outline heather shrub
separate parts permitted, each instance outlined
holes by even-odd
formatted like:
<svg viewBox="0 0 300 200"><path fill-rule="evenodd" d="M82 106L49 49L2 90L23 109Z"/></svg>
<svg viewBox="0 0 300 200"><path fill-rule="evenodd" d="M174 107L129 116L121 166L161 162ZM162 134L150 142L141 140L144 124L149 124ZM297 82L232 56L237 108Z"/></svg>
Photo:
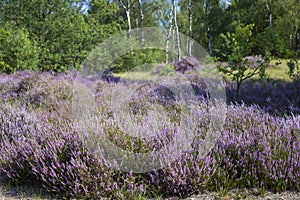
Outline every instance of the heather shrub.
<svg viewBox="0 0 300 200"><path fill-rule="evenodd" d="M263 188L274 191L299 190L299 171L300 167L299 162L300 138L299 117L291 117L288 122L278 117L272 116L255 107L235 106L231 106L228 111L228 115L226 119L225 129L213 152L216 160L217 171L212 178L212 183L211 187L221 189L229 189L239 187L254 188Z"/></svg>
<svg viewBox="0 0 300 200"><path fill-rule="evenodd" d="M185 57L173 63L174 67L174 70L177 72L183 73L183 74L189 71L195 70L199 70L204 68L204 67L200 61L196 58L192 57Z"/></svg>
<svg viewBox="0 0 300 200"><path fill-rule="evenodd" d="M67 197L89 198L108 197L120 199L124 199L133 198L135 195L144 193L143 185L134 182L136 177L129 173L124 174L113 169L106 165L103 160L98 160L88 153L76 133L68 123L61 119L57 118L58 124L46 123L50 120L41 116L37 117L32 113L26 112L23 108L18 109L8 106L1 109L0 117L1 121L1 143L0 153L1 163L1 174L13 183L18 184L33 182L39 182L47 191Z"/></svg>
<svg viewBox="0 0 300 200"><path fill-rule="evenodd" d="M158 196L160 195L164 197L177 196L183 198L187 197L193 194L196 194L206 189L207 189L207 185L210 181L211 177L214 173L214 166L213 168L214 160L212 157L206 157L202 158L197 156L196 151L187 151L177 160L173 163L168 165L162 169L149 173L145 175L148 181L149 187L146 193L150 196Z"/></svg>
<svg viewBox="0 0 300 200"><path fill-rule="evenodd" d="M73 88L72 83L73 79L73 74L60 74L56 75L49 73L45 73L41 74L36 72L30 71L20 71L6 79L1 83L0 81L0 101L8 102L22 105L26 105L27 108L38 109L43 109L59 113L63 110L70 113L70 108L72 97L72 92Z"/></svg>
<svg viewBox="0 0 300 200"><path fill-rule="evenodd" d="M34 151L38 145L38 141L37 139L42 137L43 128L35 115L27 112L22 108L15 108L11 106L5 104L1 105L0 114L0 142L1 174L3 174L11 181L15 183L21 183L26 181L30 181L34 179L30 164ZM39 136L37 138L33 136ZM37 134L41 134L40 136Z"/></svg>
<svg viewBox="0 0 300 200"><path fill-rule="evenodd" d="M32 182L38 183L49 192L59 194L61 198L88 198L92 199L106 197L113 199L133 199L139 196L147 197L168 196L186 197L207 190L219 191L235 188L261 188L274 191L296 190L300 192L300 117L289 106L299 109L299 98L297 97L298 83L261 83L245 82L245 87L241 87L241 97L246 104L228 104L226 120L219 139L208 155L201 155L199 151L203 144L210 122L209 104L205 98L198 98L197 118L190 121L197 128L189 133L193 140L190 148L185 151L173 162L168 164L162 168L148 173L138 174L117 171L106 160L91 153L90 146L83 142L81 135L91 130L79 129L73 115L65 110L64 106L70 102L70 88L74 75L66 75L36 74L32 72L20 72L13 76L0 75L0 88L0 99L4 100L0 105L0 172L7 180L17 184ZM146 86L136 91L131 100L132 114L142 118L147 110L148 103L159 103L166 113L168 120L162 120L159 131L153 137L145 138L139 138L129 135L128 131L141 131L137 130L122 128L115 120L109 104L111 96L110 90L116 84L98 81L96 99L98 108L94 120L102 125L107 138L119 147L125 150L142 153L160 149L164 145L172 141L179 126L182 109L176 103L167 89L158 85L151 87ZM283 117L266 113L269 104L274 106L274 112L281 109L284 114L289 108L293 115ZM193 84L205 89L206 80L189 77ZM228 86L229 102L234 96L233 87ZM40 98L39 104L31 99L34 93ZM130 124L129 118L125 118L124 124ZM152 124L153 119L149 118L148 124ZM260 106L250 106L254 102ZM77 79L82 82L87 80ZM272 101L267 100L268 96ZM146 90L149 95L145 95Z"/></svg>
<svg viewBox="0 0 300 200"><path fill-rule="evenodd" d="M285 115L300 114L300 96L298 95L300 88L299 81L287 82L280 82L278 81L274 82L254 81L250 80L245 82L241 88L240 93L240 101L235 101L236 86L234 84L230 83L227 84L226 89L227 103L236 103L234 102L242 103L242 102L249 106L252 105L259 105L264 111L274 115L284 116Z"/></svg>

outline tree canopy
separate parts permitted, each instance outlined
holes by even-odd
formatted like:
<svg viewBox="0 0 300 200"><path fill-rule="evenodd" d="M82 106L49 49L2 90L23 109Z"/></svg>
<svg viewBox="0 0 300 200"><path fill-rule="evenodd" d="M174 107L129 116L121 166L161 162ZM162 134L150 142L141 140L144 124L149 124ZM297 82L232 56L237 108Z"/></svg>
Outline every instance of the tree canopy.
<svg viewBox="0 0 300 200"><path fill-rule="evenodd" d="M112 35L124 30L130 31L137 28L153 26L165 29L166 43L168 42L168 36L171 31L185 33L202 45L210 54L220 60L227 59L233 50L233 46L226 43L231 39L236 40L243 51L242 56L259 55L269 55L281 58L292 58L299 57L300 35L300 0L289 0L285 1L273 0L170 0L163 1L157 0L13 0L2 0L0 10L0 71L10 73L16 70L27 69L62 71L78 68L91 50L97 45ZM167 54L163 57L147 59L162 62L172 62L176 57L171 57ZM145 55L141 56L136 54L145 54L144 50L134 54L134 59L145 59ZM118 68L126 68L126 62L120 62ZM246 26L250 30L243 33ZM145 61L138 61L135 63L142 63ZM130 59L127 55L123 58Z"/></svg>

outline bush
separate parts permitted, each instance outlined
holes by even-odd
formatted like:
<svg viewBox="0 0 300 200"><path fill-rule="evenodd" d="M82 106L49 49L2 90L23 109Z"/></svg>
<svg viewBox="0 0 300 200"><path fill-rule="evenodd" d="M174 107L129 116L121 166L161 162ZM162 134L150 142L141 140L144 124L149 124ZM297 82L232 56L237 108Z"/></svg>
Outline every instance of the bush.
<svg viewBox="0 0 300 200"><path fill-rule="evenodd" d="M45 73L41 74L36 72L30 71L20 71L12 75L8 79L1 84L0 82L0 101L9 102L17 102L27 106L27 108L38 108L56 110L61 110L64 108L66 111L70 107L72 95L72 86L73 76L64 74L54 75L50 73Z"/></svg>
<svg viewBox="0 0 300 200"><path fill-rule="evenodd" d="M238 55L231 55L229 60L228 63L225 63L217 62L217 67L219 71L230 77L232 81L236 82L236 100L239 100L239 94L242 83L246 80L256 75L259 75L261 79L265 78L265 69L270 66L268 60L263 59L260 55L252 56L241 57Z"/></svg>
<svg viewBox="0 0 300 200"><path fill-rule="evenodd" d="M196 58L192 57L186 57L173 63L174 67L174 70L177 72L183 73L183 74L189 71L195 70L199 70L204 69L204 67L200 61Z"/></svg>
<svg viewBox="0 0 300 200"><path fill-rule="evenodd" d="M300 80L300 63L299 65L298 60L289 60L287 63L288 69L287 73L291 79Z"/></svg>
<svg viewBox="0 0 300 200"><path fill-rule="evenodd" d="M263 113L260 109L253 107L248 108L244 106L231 106L229 110L224 129L225 129L213 153L217 162L217 171L213 178L213 187L219 186L223 189L241 187L252 188L250 187L263 188L274 191L299 190L299 174L300 170L299 155L296 151L299 151L300 137L299 117L292 117L286 120Z"/></svg>
<svg viewBox="0 0 300 200"><path fill-rule="evenodd" d="M199 119L189 123L197 123L197 131L189 133L195 136L191 148L186 151L174 162L167 165L161 169L142 174L135 174L128 172L121 172L114 169L102 158L98 158L90 152L79 136L80 132L72 120L72 115L65 113L65 109L41 109L37 107L32 108L12 102L11 105L7 103L0 104L0 165L1 175L12 182L18 184L35 182L40 184L48 191L59 194L61 198L95 198L108 197L114 199L133 199L139 196L149 197L168 196L175 196L184 197L207 190L219 191L239 187L253 188L254 187L277 191L293 190L300 191L300 117L296 115L284 118L266 113L257 106L233 105L228 106L227 115L221 135L211 152L207 155L199 155L199 149L203 144L203 137L210 125L210 113L206 102L199 102ZM111 141L124 149L138 151L152 150L159 147L162 134L171 140L173 135L168 129L164 129L150 141L142 141L129 136L116 128L115 124L111 124L106 133ZM13 78L6 76L0 84L7 84L13 79L16 83L11 88L23 87L21 94L25 91L35 91L44 89L55 92L56 85L38 84L33 84L29 75L23 78L17 74ZM62 91L55 93L57 99L62 98L56 105L46 104L50 107L64 106L63 101L69 102L67 98L63 98L58 94L68 93L68 82L61 82ZM37 80L52 77L51 81L60 80L60 76L51 76L47 74L37 74ZM21 98L27 99L28 95L20 95L20 102L25 101ZM104 118L97 118L97 122L105 124ZM107 104L101 104L100 107L105 107L109 111ZM167 112L171 115L175 115L179 112ZM102 101L109 100L100 96ZM5 96L7 92L0 94L0 96ZM65 115L57 115L61 111ZM105 117L105 113L98 113ZM175 128L176 120L173 127L168 128Z"/></svg>
<svg viewBox="0 0 300 200"><path fill-rule="evenodd" d="M300 114L300 97L298 94L300 87L299 81L287 82L269 82L261 81L249 80L245 81L240 91L240 99L237 103L244 103L249 106L253 105L257 105L261 107L264 111L269 113L273 115L283 116L288 115L293 115ZM233 84L227 84L226 89L227 103L236 103L235 94L236 92L236 86Z"/></svg>
<svg viewBox="0 0 300 200"><path fill-rule="evenodd" d="M6 25L0 29L0 44L1 42L0 51L0 72L9 73L16 72L14 71L21 70L30 69L35 70L37 69L38 59L38 49L30 39L28 34L26 30L20 29L13 29L10 25Z"/></svg>
<svg viewBox="0 0 300 200"><path fill-rule="evenodd" d="M47 191L61 195L65 197L92 198L96 198L102 196L120 199L129 198L139 193L143 193L143 187L137 184L131 184L135 177L131 174L123 174L110 168L101 160L97 160L90 155L83 145L78 136L69 125L71 125L62 119L51 116L51 118L40 115L38 116L33 113L28 112L22 108L15 108L5 105L1 107L0 119L1 126L0 131L1 138L0 142L1 174L13 183L18 184L34 182L40 183ZM53 121L56 123L48 123Z"/></svg>

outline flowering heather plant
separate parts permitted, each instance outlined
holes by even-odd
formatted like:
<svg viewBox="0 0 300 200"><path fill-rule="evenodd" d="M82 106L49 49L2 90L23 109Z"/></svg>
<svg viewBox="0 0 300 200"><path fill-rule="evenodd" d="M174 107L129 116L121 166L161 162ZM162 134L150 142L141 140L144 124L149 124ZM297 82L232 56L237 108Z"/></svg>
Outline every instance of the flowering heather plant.
<svg viewBox="0 0 300 200"><path fill-rule="evenodd" d="M1 174L9 180L14 183L20 184L26 182L40 182L47 191L67 197L95 198L101 196L121 199L125 199L133 197L137 194L144 193L143 185L134 182L135 178L131 173L123 174L110 168L101 160L96 160L93 156L89 154L80 141L78 136L72 129L69 124L61 119L57 118L59 125L47 123L48 119L40 116L38 121L37 116L22 109L16 109L9 106L1 108L0 120L2 127L0 132L2 137L1 140L0 156L1 160Z"/></svg>
<svg viewBox="0 0 300 200"><path fill-rule="evenodd" d="M300 140L299 117L292 117L286 121L278 117L275 117L265 113L256 107L247 107L243 106L230 106L224 132L221 137L213 152L215 156L217 166L217 171L213 178L213 187L217 186L221 189L225 189L237 187L254 187L263 188L276 191L293 190L299 190L300 166Z"/></svg>
<svg viewBox="0 0 300 200"><path fill-rule="evenodd" d="M174 69L176 72L185 73L189 71L199 69L203 69L204 67L200 61L196 58L192 57L185 57L173 63L174 67Z"/></svg>
<svg viewBox="0 0 300 200"><path fill-rule="evenodd" d="M70 84L67 80L72 80L72 75L63 75L37 74L35 79L31 78L30 72L25 72L25 79L19 74L7 77L0 82L0 98L3 102L0 106L0 172L6 179L15 183L33 182L40 183L47 191L59 194L64 198L89 198L93 199L107 197L114 199L133 199L138 196L150 197L165 196L173 196L186 197L192 194L200 193L204 190L221 190L239 187L251 188L256 187L276 191L295 190L300 192L300 116L295 114L285 118L269 114L257 106L246 106L246 104L228 105L227 116L221 135L213 149L208 155L201 155L199 150L203 144L203 140L209 127L210 118L208 105L205 99L199 100L199 119L188 122L196 124L196 129L190 132L191 136L195 136L190 148L184 152L178 159L160 169L138 175L131 172L121 172L113 168L104 158L95 156L81 139L80 132L73 121L72 116L60 108L64 107L69 100ZM173 117L173 121L166 122L167 126L160 133L144 140L138 140L125 134L124 130L120 130L109 112L110 108L107 103L111 97L108 91L112 83L99 82L96 98L99 108L97 118L93 119L103 125L103 121L112 123L106 125L107 135L110 141L124 149L140 152L145 152L161 148L162 140L171 141L174 132L169 130L176 130L181 111L175 107L165 107ZM288 107L292 101L295 107L300 108L296 91L299 86L296 82L285 85L277 84L260 85L246 82L247 87L241 89L241 98L250 104L255 100L256 96L263 96L256 99L265 106L271 104L279 109L282 102L282 107ZM34 95L40 96L40 105L47 105L47 110L42 106L30 107L19 103L28 101ZM143 104L136 103L137 99L133 99L134 104L139 110ZM267 105L264 101L267 97L272 98ZM5 101L18 97L18 101ZM3 87L7 83L9 87ZM273 103L275 97L277 101Z"/></svg>
<svg viewBox="0 0 300 200"><path fill-rule="evenodd" d="M245 81L243 85L240 90L240 100L236 102L240 103L242 102L248 105L258 105L266 112L273 114L280 115L280 116L287 115L300 114L300 98L299 94L300 88L300 84L298 81L288 82L266 82L256 81L248 80L250 81ZM228 83L226 87L226 91L227 99L228 103L234 103L235 101L236 86L234 84Z"/></svg>
<svg viewBox="0 0 300 200"><path fill-rule="evenodd" d="M47 73L40 74L36 72L28 71L18 72L5 80L0 82L0 88L4 90L0 91L1 96L0 97L1 100L10 102L17 101L30 107L39 107L56 109L59 104L71 99L72 93L72 76L70 75L60 74L57 76Z"/></svg>
<svg viewBox="0 0 300 200"><path fill-rule="evenodd" d="M37 146L38 141L35 134L41 133L43 130L43 128L36 117L32 114L21 108L16 108L2 103L0 113L0 136L1 134L0 141L1 173L3 174L12 181L16 183L21 183L25 181L29 181L33 179L33 174L30 167L30 163L32 158L33 152Z"/></svg>

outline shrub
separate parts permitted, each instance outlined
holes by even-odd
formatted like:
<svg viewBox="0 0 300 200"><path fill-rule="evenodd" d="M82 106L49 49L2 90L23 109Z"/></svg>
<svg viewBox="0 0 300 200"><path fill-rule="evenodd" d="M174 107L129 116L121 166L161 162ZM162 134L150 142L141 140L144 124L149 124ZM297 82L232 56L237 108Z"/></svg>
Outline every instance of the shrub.
<svg viewBox="0 0 300 200"><path fill-rule="evenodd" d="M45 73L41 74L36 72L30 71L20 71L11 76L7 78L7 80L0 84L0 101L9 102L18 102L21 104L25 105L29 108L38 108L56 110L56 111L64 109L66 110L70 109L71 100L72 96L72 83L73 79L72 75L61 74L59 75L54 75L50 73Z"/></svg>
<svg viewBox="0 0 300 200"><path fill-rule="evenodd" d="M65 113L65 109L48 109L32 108L13 102L0 104L0 168L2 176L14 183L20 184L30 182L36 182L43 186L47 191L58 194L63 198L88 198L92 199L106 197L113 199L133 199L139 196L150 197L165 196L174 196L185 197L207 190L219 191L240 187L252 188L256 187L276 191L295 190L300 192L300 117L296 115L284 118L266 113L257 106L233 105L228 106L227 115L221 135L211 152L207 155L200 155L199 149L203 146L203 139L210 125L210 115L207 102L199 102L199 119L189 123L197 123L197 129L190 132L191 136L195 136L191 148L181 154L178 159L162 168L148 173L138 174L117 171L102 157L98 158L93 154L79 136L87 130L78 130L70 114L61 115L57 113ZM0 85L15 82L8 91L1 93L0 96L5 96L9 93L15 94L15 88L19 88L19 94L45 89L49 92L49 96L56 94L55 98L60 99L56 104L45 104L51 107L63 107L69 99L59 95L69 92L67 82L61 82L61 91L56 91L57 85L35 84L33 80L42 83L40 79L48 78L55 83L60 81L63 76L65 80L72 77L65 75L54 76L47 74L37 74L35 79L30 79L30 73L23 78L18 72L15 76L1 76ZM161 146L162 135L169 142L173 137L169 130L176 129L177 120L173 120L170 125L150 140L141 141L127 135L118 129L116 124L107 125L106 134L112 142L124 149L140 152L152 150ZM264 90L277 93L287 90L287 88L274 85L274 90L269 88ZM109 109L108 105L104 103L99 105L105 113L98 113L105 117ZM263 91L265 86L253 85L254 90ZM101 96L101 101L109 101L102 96L110 94L102 91ZM20 102L25 102L27 95L20 95ZM105 124L105 118L96 118L97 122ZM178 112L167 112L176 119ZM113 118L107 117L113 122ZM297 89L296 85L291 85Z"/></svg>
<svg viewBox="0 0 300 200"><path fill-rule="evenodd" d="M199 70L204 68L204 67L200 61L196 58L192 57L186 57L173 63L174 67L174 70L177 72L183 73L183 74L189 71L195 70Z"/></svg>
<svg viewBox="0 0 300 200"><path fill-rule="evenodd" d="M98 160L88 153L79 138L68 122L54 116L49 117L37 116L33 113L29 113L22 108L18 109L10 106L5 106L1 108L0 116L1 130L0 128L1 140L0 154L1 162L1 174L5 176L10 181L17 184L33 182L41 183L46 190L53 193L59 194L65 197L91 198L108 197L120 199L126 199L131 198L140 193L143 193L143 186L133 182L135 178L130 172L123 174L110 168L102 160ZM53 121L56 123L48 123Z"/></svg>
<svg viewBox="0 0 300 200"><path fill-rule="evenodd" d="M268 61L262 58L260 55L243 57L243 58L238 55L231 55L230 59L227 64L226 64L219 62L217 64L219 71L230 77L236 84L236 100L238 100L241 86L244 81L256 75L258 75L262 78L264 78L265 74L265 69L270 66L269 65Z"/></svg>
<svg viewBox="0 0 300 200"><path fill-rule="evenodd" d="M299 179L300 165L299 160L300 158L298 153L300 146L300 136L299 117L292 117L285 121L278 117L274 117L264 113L259 109L252 107L248 108L244 106L234 106L229 108L224 131L214 151L217 166L217 171L213 178L213 187L219 186L223 189L239 187L245 187L249 188L253 187L266 189L276 191L295 190L299 190Z"/></svg>
<svg viewBox="0 0 300 200"><path fill-rule="evenodd" d="M300 80L300 65L297 60L291 60L287 62L288 69L287 73L291 79L298 80Z"/></svg>
<svg viewBox="0 0 300 200"><path fill-rule="evenodd" d="M252 105L259 105L264 111L269 113L273 115L277 115L282 116L287 115L300 114L300 98L298 94L300 87L299 81L287 82L278 82L280 81L273 82L257 81L253 80L249 80L244 82L243 87L241 87L238 103L244 103L249 106ZM228 103L232 103L236 102L235 93L236 95L236 86L229 83L226 87L226 94Z"/></svg>
<svg viewBox="0 0 300 200"><path fill-rule="evenodd" d="M38 59L38 49L30 39L28 34L26 30L20 29L15 30L12 26L7 24L4 28L0 28L0 44L1 42L0 51L0 72L9 73L16 72L14 71L21 70L30 69L34 70L37 69Z"/></svg>

